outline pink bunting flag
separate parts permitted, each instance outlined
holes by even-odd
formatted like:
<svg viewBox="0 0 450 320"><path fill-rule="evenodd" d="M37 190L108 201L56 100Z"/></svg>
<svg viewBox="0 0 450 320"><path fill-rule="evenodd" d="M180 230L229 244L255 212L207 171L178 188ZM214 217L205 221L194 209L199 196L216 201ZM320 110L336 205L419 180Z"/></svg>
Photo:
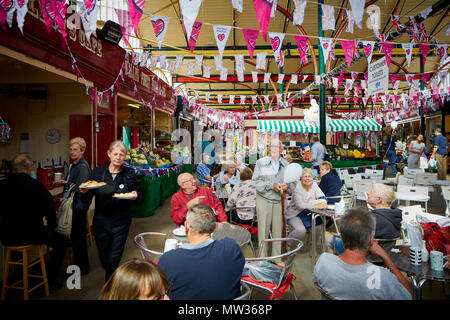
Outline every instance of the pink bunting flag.
<svg viewBox="0 0 450 320"><path fill-rule="evenodd" d="M247 29L243 29L244 38L246 42L249 53L251 59L253 59L253 53L256 46L256 41L259 34L259 30Z"/></svg>
<svg viewBox="0 0 450 320"><path fill-rule="evenodd" d="M129 8L129 12L132 24L133 25L136 36L138 35L138 25L145 7L145 0L129 0L128 2Z"/></svg>
<svg viewBox="0 0 450 320"><path fill-rule="evenodd" d="M389 67L391 60L392 57L394 44L392 43L388 43L384 42L380 44L382 45L381 46L382 52L383 53L385 54L387 66Z"/></svg>
<svg viewBox="0 0 450 320"><path fill-rule="evenodd" d="M188 42L190 51L193 52L195 48L198 38L202 26L202 22L195 22L192 27L191 32L191 34ZM184 28L185 33L186 33L186 29Z"/></svg>
<svg viewBox="0 0 450 320"><path fill-rule="evenodd" d="M338 107L342 98L341 97L337 97L336 100L336 104Z"/></svg>
<svg viewBox="0 0 450 320"><path fill-rule="evenodd" d="M307 57L308 53L308 43L309 37L307 36L295 36L295 39L297 43L300 57L300 62L303 64L307 63L308 61Z"/></svg>
<svg viewBox="0 0 450 320"><path fill-rule="evenodd" d="M421 75L424 85L427 86L429 80L431 75L431 73L424 73Z"/></svg>
<svg viewBox="0 0 450 320"><path fill-rule="evenodd" d="M58 27L61 31L64 38L68 35L65 29L65 21L64 21L67 9L65 2L53 0L41 0L41 4L42 12L44 17L45 25L49 34L54 24L56 23ZM2 0L1 2L10 2L12 6L13 1L11 0L6 1ZM3 3L0 9L3 11Z"/></svg>
<svg viewBox="0 0 450 320"><path fill-rule="evenodd" d="M128 41L133 25L128 11L119 9L115 9L115 11L117 15L119 24L120 24L123 37L123 39L126 45L128 45Z"/></svg>
<svg viewBox="0 0 450 320"><path fill-rule="evenodd" d="M422 57L422 61L425 66L426 59L428 52L430 49L430 45L428 44L419 44L419 50L421 51Z"/></svg>
<svg viewBox="0 0 450 320"><path fill-rule="evenodd" d="M392 74L391 76L390 74L390 79L392 82L392 86L395 86L396 81L399 79L399 74Z"/></svg>
<svg viewBox="0 0 450 320"><path fill-rule="evenodd" d="M267 32L268 26L270 22L270 17L273 4L274 0L253 0L254 7L256 16L258 21L263 38L267 43Z"/></svg>
<svg viewBox="0 0 450 320"><path fill-rule="evenodd" d="M344 52L345 58L347 62L347 65L350 66L351 64L352 58L354 57L355 47L355 41L353 40L341 40L341 45Z"/></svg>

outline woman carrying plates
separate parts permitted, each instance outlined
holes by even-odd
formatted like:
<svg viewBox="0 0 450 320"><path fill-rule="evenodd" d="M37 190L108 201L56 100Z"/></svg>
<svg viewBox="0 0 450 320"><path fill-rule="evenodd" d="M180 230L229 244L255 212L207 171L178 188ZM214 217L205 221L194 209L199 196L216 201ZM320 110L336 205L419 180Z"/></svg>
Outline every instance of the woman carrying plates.
<svg viewBox="0 0 450 320"><path fill-rule="evenodd" d="M89 180L106 183L107 184L96 189L88 189L80 187L80 190L83 194L83 201L90 204L95 195L95 207L93 223L95 239L102 265L105 270L105 282L107 281L119 265L132 220L130 210L131 201L138 199L140 195L138 191L138 183L133 169L123 165L128 149L122 141L118 140L112 143L107 152L110 162L104 166L97 167L93 170ZM120 199L113 195L118 193L131 193L135 196L125 199Z"/></svg>

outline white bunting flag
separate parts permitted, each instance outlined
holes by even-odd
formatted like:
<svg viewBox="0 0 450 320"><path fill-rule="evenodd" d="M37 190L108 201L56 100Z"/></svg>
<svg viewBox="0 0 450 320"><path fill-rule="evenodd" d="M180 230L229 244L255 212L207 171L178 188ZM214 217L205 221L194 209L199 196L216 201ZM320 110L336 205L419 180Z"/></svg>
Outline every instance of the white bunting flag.
<svg viewBox="0 0 450 320"><path fill-rule="evenodd" d="M211 66L207 65L204 65L203 68L203 77L206 78L210 78L210 74Z"/></svg>
<svg viewBox="0 0 450 320"><path fill-rule="evenodd" d="M242 105L246 103L245 100L246 100L246 96L245 95L241 95L240 98L240 104L242 104Z"/></svg>
<svg viewBox="0 0 450 320"><path fill-rule="evenodd" d="M284 76L286 75L282 74L278 74L278 78L277 82L278 84L282 84L283 82Z"/></svg>
<svg viewBox="0 0 450 320"><path fill-rule="evenodd" d="M150 59L150 69L156 68L157 66L157 64L159 60L159 56L151 56Z"/></svg>
<svg viewBox="0 0 450 320"><path fill-rule="evenodd" d="M266 58L267 52L261 52L257 53L257 58L256 69L265 70L266 66Z"/></svg>
<svg viewBox="0 0 450 320"><path fill-rule="evenodd" d="M412 74L409 74L405 75L405 76L409 86L411 87L413 85L413 81L414 75Z"/></svg>
<svg viewBox="0 0 450 320"><path fill-rule="evenodd" d="M223 67L222 68L220 71L220 80L222 81L226 81L227 79L227 77L228 69Z"/></svg>
<svg viewBox="0 0 450 320"><path fill-rule="evenodd" d="M231 0L232 8L241 13L243 12L243 0Z"/></svg>
<svg viewBox="0 0 450 320"><path fill-rule="evenodd" d="M147 65L147 63L149 56L150 53L147 51L141 53L139 63L141 67L146 67Z"/></svg>
<svg viewBox="0 0 450 320"><path fill-rule="evenodd" d="M321 76L319 75L315 75L315 83L316 85L320 85L321 80Z"/></svg>
<svg viewBox="0 0 450 320"><path fill-rule="evenodd" d="M240 69L245 70L244 58L244 54L235 54L235 67L236 69Z"/></svg>
<svg viewBox="0 0 450 320"><path fill-rule="evenodd" d="M186 30L187 38L188 39L190 39L192 28L196 19L198 14L199 8L203 0L179 0L179 3L181 11L183 18L183 22Z"/></svg>
<svg viewBox="0 0 450 320"><path fill-rule="evenodd" d="M375 44L375 41L363 41L363 48L366 55L366 57L369 65L371 62L372 56Z"/></svg>
<svg viewBox="0 0 450 320"><path fill-rule="evenodd" d="M408 63L408 68L410 65L412 54L413 49L414 45L413 43L402 43L402 48L404 49L406 58Z"/></svg>
<svg viewBox="0 0 450 320"><path fill-rule="evenodd" d="M420 85L420 79L413 79L413 91L419 91Z"/></svg>
<svg viewBox="0 0 450 320"><path fill-rule="evenodd" d="M160 54L159 57L160 68L162 69L166 69L166 55L164 54Z"/></svg>
<svg viewBox="0 0 450 320"><path fill-rule="evenodd" d="M295 84L299 83L298 82L298 75L296 74L292 74L291 76L290 83Z"/></svg>
<svg viewBox="0 0 450 320"><path fill-rule="evenodd" d="M273 2L271 10L270 18L275 18L275 14L277 6L277 1L279 0L273 0Z"/></svg>
<svg viewBox="0 0 450 320"><path fill-rule="evenodd" d="M277 33L269 32L269 36L272 48L274 53L274 57L276 61L279 68L283 67L283 57L282 57L280 52L285 35L284 33Z"/></svg>
<svg viewBox="0 0 450 320"><path fill-rule="evenodd" d="M231 27L232 26L217 25L213 25L213 28L216 41L219 52L221 57L222 57L225 46L230 33Z"/></svg>
<svg viewBox="0 0 450 320"><path fill-rule="evenodd" d="M201 70L202 66L203 59L203 55L195 55L195 67L197 70Z"/></svg>
<svg viewBox="0 0 450 320"><path fill-rule="evenodd" d="M264 73L264 83L269 83L269 78L270 80L271 73Z"/></svg>
<svg viewBox="0 0 450 320"><path fill-rule="evenodd" d="M210 102L210 93L205 93L205 98L206 102Z"/></svg>
<svg viewBox="0 0 450 320"><path fill-rule="evenodd" d="M185 55L177 55L176 58L176 62L175 69L177 70L181 68L183 64L184 56Z"/></svg>
<svg viewBox="0 0 450 320"><path fill-rule="evenodd" d="M330 51L332 50L332 44L333 40L332 38L328 38L320 37L319 40L320 40L320 44L322 48L325 65L327 63Z"/></svg>
<svg viewBox="0 0 450 320"><path fill-rule="evenodd" d="M194 75L195 65L193 62L187 62L187 75L193 76Z"/></svg>
<svg viewBox="0 0 450 320"><path fill-rule="evenodd" d="M253 83L257 83L258 81L258 73L255 71L250 72L252 73L252 79Z"/></svg>
<svg viewBox="0 0 450 320"><path fill-rule="evenodd" d="M369 13L369 19L373 30L376 37L379 37L380 22L379 13L374 11L373 11Z"/></svg>
<svg viewBox="0 0 450 320"><path fill-rule="evenodd" d="M91 34L96 32L97 25L98 9L98 1L78 1L77 4L78 8L78 12L80 15L86 36L89 41ZM19 1L15 1L16 6L17 10L17 16L19 28L22 30L24 16L20 17L21 22L19 22L20 10L28 10L28 5L27 7L28 0L26 0L21 8Z"/></svg>
<svg viewBox="0 0 450 320"><path fill-rule="evenodd" d="M355 22L360 29L362 29L362 19L364 12L364 7L366 0L349 0L351 6L352 12Z"/></svg>
<svg viewBox="0 0 450 320"><path fill-rule="evenodd" d="M306 7L307 1L308 0L294 0L294 4L295 8L293 15L293 24L296 25L300 25L303 23L304 19L304 12Z"/></svg>
<svg viewBox="0 0 450 320"><path fill-rule="evenodd" d="M354 29L354 25L355 21L351 10L347 9L346 10L347 19L346 32L353 33Z"/></svg>
<svg viewBox="0 0 450 320"><path fill-rule="evenodd" d="M154 33L158 43L159 49L161 48L161 45L163 41L168 28L168 26L170 19L171 18L163 16L155 15L150 15L150 19L153 27Z"/></svg>
<svg viewBox="0 0 450 320"><path fill-rule="evenodd" d="M229 98L229 104L234 104L235 102L235 96L234 95L230 95Z"/></svg>
<svg viewBox="0 0 450 320"><path fill-rule="evenodd" d="M323 4L321 4L322 16L322 30L326 31L327 30L335 30L335 11L334 6L327 5Z"/></svg>
<svg viewBox="0 0 450 320"><path fill-rule="evenodd" d="M254 95L252 97L252 104L257 104L257 97L258 96Z"/></svg>
<svg viewBox="0 0 450 320"><path fill-rule="evenodd" d="M444 82L447 76L448 72L446 71L440 71L438 75L439 75L439 77L441 84L444 84Z"/></svg>
<svg viewBox="0 0 450 320"><path fill-rule="evenodd" d="M264 95L264 100L266 104L269 104L270 103L269 96L270 95Z"/></svg>
<svg viewBox="0 0 450 320"><path fill-rule="evenodd" d="M223 95L221 94L219 94L217 95L218 99L218 103L222 104L223 102L222 101Z"/></svg>
<svg viewBox="0 0 450 320"><path fill-rule="evenodd" d="M238 78L239 83L240 82L243 82L244 80L244 70L243 70L239 68L237 69L236 70Z"/></svg>
<svg viewBox="0 0 450 320"><path fill-rule="evenodd" d="M441 64L442 66L447 58L448 52L448 44L436 44L435 47L435 52L436 54L440 59Z"/></svg>
<svg viewBox="0 0 450 320"><path fill-rule="evenodd" d="M217 71L219 71L223 68L223 64L222 57L219 55L215 55L214 57L215 63L215 67Z"/></svg>
<svg viewBox="0 0 450 320"><path fill-rule="evenodd" d="M303 75L302 82L302 83L309 77L307 75Z"/></svg>

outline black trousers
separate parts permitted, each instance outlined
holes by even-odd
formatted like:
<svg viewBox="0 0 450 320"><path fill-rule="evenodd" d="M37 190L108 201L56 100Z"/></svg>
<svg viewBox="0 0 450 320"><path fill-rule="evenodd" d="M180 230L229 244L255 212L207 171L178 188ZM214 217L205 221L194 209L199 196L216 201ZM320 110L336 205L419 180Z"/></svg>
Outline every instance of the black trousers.
<svg viewBox="0 0 450 320"><path fill-rule="evenodd" d="M87 243L86 235L87 235L87 211L74 211L72 218L72 228L70 237L72 242L73 252L73 264L79 266L82 274L88 274L90 269L88 254Z"/></svg>
<svg viewBox="0 0 450 320"><path fill-rule="evenodd" d="M105 271L105 282L107 281L117 268L120 263L131 223L131 221L126 221L122 224L110 224L109 221L96 221L94 218L94 235L101 263Z"/></svg>

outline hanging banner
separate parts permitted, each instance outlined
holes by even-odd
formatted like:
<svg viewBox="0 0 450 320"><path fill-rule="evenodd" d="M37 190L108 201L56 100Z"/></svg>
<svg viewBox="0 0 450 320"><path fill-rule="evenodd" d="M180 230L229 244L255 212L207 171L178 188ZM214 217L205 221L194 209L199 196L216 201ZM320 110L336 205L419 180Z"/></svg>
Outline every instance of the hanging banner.
<svg viewBox="0 0 450 320"><path fill-rule="evenodd" d="M419 44L419 49L421 52L423 65L425 65L426 61L426 59L428 52L430 49L430 45L428 44Z"/></svg>
<svg viewBox="0 0 450 320"><path fill-rule="evenodd" d="M243 29L243 32L244 38L246 42L249 53L251 59L253 59L253 55L256 44L256 41L259 34L259 30L247 29Z"/></svg>
<svg viewBox="0 0 450 320"><path fill-rule="evenodd" d="M448 52L448 44L436 44L435 47L435 52L436 54L440 59L441 64L442 66L447 58Z"/></svg>
<svg viewBox="0 0 450 320"><path fill-rule="evenodd" d="M389 70L386 61L386 57L383 57L368 66L368 96L373 95L377 93L387 92L389 88Z"/></svg>
<svg viewBox="0 0 450 320"><path fill-rule="evenodd" d="M214 25L213 24L213 28L216 41L219 52L221 57L223 56L223 52L228 38L230 33L231 27L232 26Z"/></svg>
<svg viewBox="0 0 450 320"><path fill-rule="evenodd" d="M133 25L128 11L119 9L115 9L121 29L123 37L124 42L127 47L129 43L128 40L132 30L133 30Z"/></svg>
<svg viewBox="0 0 450 320"><path fill-rule="evenodd" d="M300 57L300 63L304 64L308 62L307 56L308 54L308 43L309 37L307 36L295 36L295 40L296 40Z"/></svg>
<svg viewBox="0 0 450 320"><path fill-rule="evenodd" d="M256 69L265 70L266 66L266 58L267 52L260 52L256 54L258 55L257 56Z"/></svg>
<svg viewBox="0 0 450 320"><path fill-rule="evenodd" d="M362 19L364 12L365 0L349 0L355 22L359 28L360 29L362 29Z"/></svg>
<svg viewBox="0 0 450 320"><path fill-rule="evenodd" d="M269 36L271 45L274 53L274 57L276 61L278 68L279 68L283 67L284 63L284 56L280 53L282 45L285 35L284 33L277 33L269 32Z"/></svg>
<svg viewBox="0 0 450 320"><path fill-rule="evenodd" d="M153 27L154 33L158 43L159 49L160 49L167 30L170 19L171 18L157 15L150 15L150 19Z"/></svg>
<svg viewBox="0 0 450 320"><path fill-rule="evenodd" d="M322 47L324 60L325 64L327 63L329 56L330 51L332 50L332 46L333 40L332 38L327 38L321 37L319 38L321 47Z"/></svg>
<svg viewBox="0 0 450 320"><path fill-rule="evenodd" d="M384 42L382 43L381 44L381 49L382 53L384 53L386 60L387 67L389 67L391 61L393 50L394 44L392 43L388 43Z"/></svg>
<svg viewBox="0 0 450 320"><path fill-rule="evenodd" d="M413 49L414 45L413 43L402 43L402 48L404 49L406 58L408 63L408 68L410 65L412 54Z"/></svg>
<svg viewBox="0 0 450 320"><path fill-rule="evenodd" d="M80 16L87 39L90 39L91 34L96 32L97 25L98 7L97 0L84 0L84 2L78 1L77 5ZM18 22L19 20L19 9L17 12ZM18 1L15 2L18 3ZM23 21L22 24L23 26Z"/></svg>
<svg viewBox="0 0 450 320"><path fill-rule="evenodd" d="M334 7L329 5L321 4L322 14L322 29L323 31L330 30L335 30L335 12Z"/></svg>
<svg viewBox="0 0 450 320"><path fill-rule="evenodd" d="M355 21L351 10L347 9L346 8L347 23L346 28L346 32L353 33L354 27L354 23Z"/></svg>
<svg viewBox="0 0 450 320"><path fill-rule="evenodd" d="M138 36L138 26L145 7L145 0L129 0L128 2L129 12L133 27L134 27L135 35Z"/></svg>
<svg viewBox="0 0 450 320"><path fill-rule="evenodd" d="M274 0L253 0L253 3L257 19L260 27L261 33L266 43L267 41L267 32L268 26L270 22L270 17L273 4Z"/></svg>
<svg viewBox="0 0 450 320"><path fill-rule="evenodd" d="M296 25L300 25L303 23L304 17L304 12L306 7L307 1L308 0L294 0L294 5L295 7L293 15L293 24Z"/></svg>
<svg viewBox="0 0 450 320"><path fill-rule="evenodd" d="M341 40L341 45L344 52L345 58L347 62L347 65L350 66L351 64L351 62L354 56L355 50L355 41L353 40Z"/></svg>
<svg viewBox="0 0 450 320"><path fill-rule="evenodd" d="M187 38L190 39L191 33L193 26L198 14L199 8L202 2L202 0L179 0L179 3L181 11L183 18L183 23L185 27L186 31Z"/></svg>
<svg viewBox="0 0 450 320"><path fill-rule="evenodd" d="M363 45L364 51L366 55L368 63L369 65L371 62L372 56L375 44L375 41L363 41Z"/></svg>

